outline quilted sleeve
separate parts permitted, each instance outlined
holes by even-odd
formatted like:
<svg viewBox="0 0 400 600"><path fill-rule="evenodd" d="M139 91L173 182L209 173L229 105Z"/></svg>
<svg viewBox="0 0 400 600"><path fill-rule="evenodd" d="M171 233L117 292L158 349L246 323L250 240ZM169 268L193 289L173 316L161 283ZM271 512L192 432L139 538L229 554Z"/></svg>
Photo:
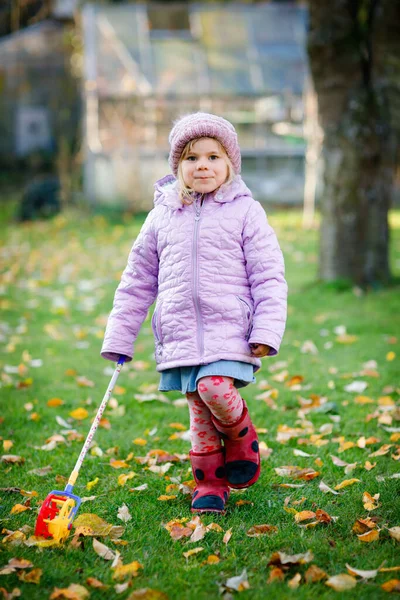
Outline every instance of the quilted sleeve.
<svg viewBox="0 0 400 600"><path fill-rule="evenodd" d="M128 361L132 360L133 354L133 344L150 307L156 298L158 289L158 259L156 239L154 228L154 216L155 208L148 215L134 244L129 255L128 262L114 296L113 308L108 319L101 355L105 358L116 362L120 355L125 355Z"/></svg>
<svg viewBox="0 0 400 600"><path fill-rule="evenodd" d="M246 215L243 233L243 248L246 264L246 268L254 303L253 324L250 336L249 343L265 344L271 347L270 356L276 355L279 350L285 327L287 310L287 285L284 275L284 259L277 238L273 229L269 224L264 210L259 202L254 201Z"/></svg>

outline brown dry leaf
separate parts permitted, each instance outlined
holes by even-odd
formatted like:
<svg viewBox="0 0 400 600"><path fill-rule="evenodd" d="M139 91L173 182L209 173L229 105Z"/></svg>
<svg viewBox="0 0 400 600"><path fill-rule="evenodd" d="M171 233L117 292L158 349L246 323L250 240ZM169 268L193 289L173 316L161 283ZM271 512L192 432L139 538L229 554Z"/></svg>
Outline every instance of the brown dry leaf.
<svg viewBox="0 0 400 600"><path fill-rule="evenodd" d="M141 588L133 591L126 600L168 600L168 596L164 593L150 588Z"/></svg>
<svg viewBox="0 0 400 600"><path fill-rule="evenodd" d="M325 511L321 509L317 509L316 513L315 514L317 521L323 523L329 523L333 520L332 519L329 514Z"/></svg>
<svg viewBox="0 0 400 600"><path fill-rule="evenodd" d="M105 545L100 542L95 538L93 540L93 548L98 555L106 560L114 560L116 556L114 552L109 548Z"/></svg>
<svg viewBox="0 0 400 600"><path fill-rule="evenodd" d="M320 568L316 565L310 565L310 566L306 571L304 575L306 584L307 583L315 583L320 581L323 579L327 578L327 575L325 571Z"/></svg>
<svg viewBox="0 0 400 600"><path fill-rule="evenodd" d="M105 590L109 588L109 586L104 584L99 580L95 578L91 577L88 577L86 580L86 584L93 588Z"/></svg>
<svg viewBox="0 0 400 600"><path fill-rule="evenodd" d="M339 490L343 488L354 484L355 483L360 482L360 480L355 478L350 479L346 480L345 480L341 482L342 483L336 485L334 489L337 490Z"/></svg>
<svg viewBox="0 0 400 600"><path fill-rule="evenodd" d="M171 538L175 541L183 538L184 537L189 537L191 536L193 532L191 528L187 527L185 527L181 524L177 524L177 525L172 526L170 530L169 530Z"/></svg>
<svg viewBox="0 0 400 600"><path fill-rule="evenodd" d="M69 413L70 416L76 420L82 420L88 417L88 412L85 408L81 407L78 408Z"/></svg>
<svg viewBox="0 0 400 600"><path fill-rule="evenodd" d="M363 495L362 499L364 507L366 510L370 511L374 510L380 506L378 502L380 494L376 494L373 496L368 492L364 492Z"/></svg>
<svg viewBox="0 0 400 600"><path fill-rule="evenodd" d="M6 530L2 530L2 533L7 532L7 535L2 539L2 543L5 544L9 544L12 546L17 546L21 545L26 541L26 537L24 533L18 530L13 532L11 531Z"/></svg>
<svg viewBox="0 0 400 600"><path fill-rule="evenodd" d="M362 534L358 534L357 536L360 541L369 543L375 541L380 538L379 537L379 531L375 529L373 529Z"/></svg>
<svg viewBox="0 0 400 600"><path fill-rule="evenodd" d="M352 575L357 575L362 578L365 579L371 579L376 577L379 571L379 569L371 570L362 570L351 567L347 562L346 566L351 576Z"/></svg>
<svg viewBox="0 0 400 600"><path fill-rule="evenodd" d="M127 577L131 578L132 577L137 577L139 569L143 569L143 565L137 561L134 561L130 563L125 565L120 565L116 566L114 570L113 579L120 580L126 579Z"/></svg>
<svg viewBox="0 0 400 600"><path fill-rule="evenodd" d="M18 573L18 576L19 580L28 583L39 584L43 571L39 568L35 568L30 571L31 572L22 571Z"/></svg>
<svg viewBox="0 0 400 600"><path fill-rule="evenodd" d="M340 592L345 591L351 589L355 587L357 583L356 579L350 575L346 574L340 574L329 578L324 584L328 586L335 590Z"/></svg>
<svg viewBox="0 0 400 600"><path fill-rule="evenodd" d="M189 557L198 553L202 551L203 551L204 548L202 547L197 547L195 548L190 550L186 552L183 552L183 556L186 558L190 558Z"/></svg>
<svg viewBox="0 0 400 600"><path fill-rule="evenodd" d="M391 592L395 591L396 592L400 592L400 580L396 579L392 579L388 581L381 585L381 588L386 592Z"/></svg>
<svg viewBox="0 0 400 600"><path fill-rule="evenodd" d="M29 506L26 506L22 504L16 503L12 508L10 512L10 514L18 514L27 510L31 510Z"/></svg>
<svg viewBox="0 0 400 600"><path fill-rule="evenodd" d="M84 587L78 584L73 583L67 588L59 589L61 588L55 588L49 599L50 600L59 600L63 599L70 600L86 600L90 595L89 591Z"/></svg>
<svg viewBox="0 0 400 600"><path fill-rule="evenodd" d="M295 522L297 523L314 518L316 515L316 513L315 512L306 510L307 511L301 511L296 513L295 516Z"/></svg>
<svg viewBox="0 0 400 600"><path fill-rule="evenodd" d="M25 569L33 567L33 563L30 561L25 559L17 558L11 558L8 562L8 566L13 568L16 569Z"/></svg>
<svg viewBox="0 0 400 600"><path fill-rule="evenodd" d="M397 541L400 541L400 527L398 526L390 528L388 530L390 537L391 537Z"/></svg>
<svg viewBox="0 0 400 600"><path fill-rule="evenodd" d="M301 575L300 573L296 573L293 578L288 581L288 587L292 589L296 589L299 587L301 580Z"/></svg>
<svg viewBox="0 0 400 600"><path fill-rule="evenodd" d="M249 528L249 529L246 534L249 537L259 537L266 534L275 533L278 531L278 528L275 526L267 524L263 524L261 525L255 525Z"/></svg>
<svg viewBox="0 0 400 600"><path fill-rule="evenodd" d="M270 572L267 582L267 584L274 583L272 582L279 581L283 581L284 579L284 573L282 569L278 567L273 567Z"/></svg>
<svg viewBox="0 0 400 600"><path fill-rule="evenodd" d="M365 518L367 519L357 519L352 529L355 533L359 534L360 533L364 533L376 527L376 523L369 517Z"/></svg>
<svg viewBox="0 0 400 600"><path fill-rule="evenodd" d="M232 534L232 528L229 528L225 533L223 537L223 543L228 544L229 540L230 541Z"/></svg>
<svg viewBox="0 0 400 600"><path fill-rule="evenodd" d="M63 405L64 403L62 399L58 398L54 397L56 398L52 398L47 401L47 406L50 407L57 407Z"/></svg>
<svg viewBox="0 0 400 600"><path fill-rule="evenodd" d="M18 455L2 455L1 458L1 462L4 462L10 464L22 464L25 462L25 458L22 457Z"/></svg>

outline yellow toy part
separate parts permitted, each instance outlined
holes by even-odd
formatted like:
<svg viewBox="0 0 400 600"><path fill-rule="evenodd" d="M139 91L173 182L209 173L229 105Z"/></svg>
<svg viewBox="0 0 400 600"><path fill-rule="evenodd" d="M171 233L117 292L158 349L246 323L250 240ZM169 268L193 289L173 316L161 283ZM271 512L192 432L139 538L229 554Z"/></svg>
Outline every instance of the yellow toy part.
<svg viewBox="0 0 400 600"><path fill-rule="evenodd" d="M61 507L58 513L53 519L46 519L42 520L48 525L48 530L54 540L60 543L68 538L70 532L69 528L70 522L70 515L71 511L75 506L75 502L73 498L63 499L54 499L51 501Z"/></svg>

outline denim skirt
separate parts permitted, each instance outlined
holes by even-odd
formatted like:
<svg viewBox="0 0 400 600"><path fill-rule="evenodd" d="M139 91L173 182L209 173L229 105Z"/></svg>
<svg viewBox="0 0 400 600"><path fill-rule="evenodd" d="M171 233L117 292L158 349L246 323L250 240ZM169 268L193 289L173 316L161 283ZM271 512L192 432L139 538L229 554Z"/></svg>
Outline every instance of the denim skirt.
<svg viewBox="0 0 400 600"><path fill-rule="evenodd" d="M258 368L251 364L240 361L220 360L205 365L173 368L162 371L158 391L179 391L184 393L197 391L197 383L200 378L207 376L223 376L232 377L236 388L244 387L256 381L254 373Z"/></svg>

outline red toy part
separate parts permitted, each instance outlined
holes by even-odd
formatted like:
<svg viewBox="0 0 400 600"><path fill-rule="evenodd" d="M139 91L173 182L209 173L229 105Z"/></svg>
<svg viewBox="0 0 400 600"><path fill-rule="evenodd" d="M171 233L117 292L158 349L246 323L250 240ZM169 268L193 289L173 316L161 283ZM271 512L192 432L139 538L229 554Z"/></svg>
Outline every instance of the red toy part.
<svg viewBox="0 0 400 600"><path fill-rule="evenodd" d="M52 538L53 536L48 527L48 522L44 522L53 520L58 514L63 503L68 501L69 497L58 494L50 493L43 503L36 522L35 532L35 536L38 536L48 538Z"/></svg>

